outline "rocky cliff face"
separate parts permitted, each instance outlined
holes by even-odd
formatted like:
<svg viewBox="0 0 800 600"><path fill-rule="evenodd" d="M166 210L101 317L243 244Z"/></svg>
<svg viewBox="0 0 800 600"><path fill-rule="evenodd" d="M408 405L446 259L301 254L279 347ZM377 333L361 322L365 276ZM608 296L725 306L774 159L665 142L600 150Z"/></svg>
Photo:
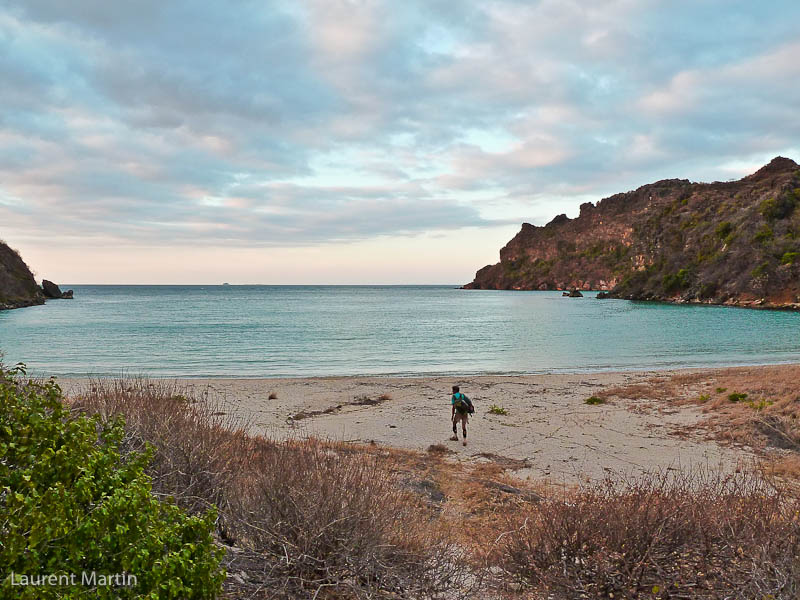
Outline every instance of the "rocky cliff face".
<svg viewBox="0 0 800 600"><path fill-rule="evenodd" d="M18 253L2 242L0 242L0 310L43 304L45 299L30 270Z"/></svg>
<svg viewBox="0 0 800 600"><path fill-rule="evenodd" d="M464 287L478 289L609 289L613 297L640 299L800 308L800 168L793 160L778 157L754 174L734 182L692 183L687 180L664 180L581 207L579 216L572 220L561 214L541 228L525 223L519 233L500 251L500 263L479 269L473 282Z"/></svg>

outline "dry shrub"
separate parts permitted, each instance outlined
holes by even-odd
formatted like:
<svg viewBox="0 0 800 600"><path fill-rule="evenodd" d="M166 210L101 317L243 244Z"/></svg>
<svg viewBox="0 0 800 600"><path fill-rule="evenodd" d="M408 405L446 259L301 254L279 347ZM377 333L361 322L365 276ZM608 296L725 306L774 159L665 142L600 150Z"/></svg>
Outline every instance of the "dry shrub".
<svg viewBox="0 0 800 600"><path fill-rule="evenodd" d="M439 443L437 444L432 444L427 447L427 452L436 455L440 455L455 454L455 452L443 444Z"/></svg>
<svg viewBox="0 0 800 600"><path fill-rule="evenodd" d="M156 452L150 469L155 492L172 496L188 510L199 511L213 503L219 508L217 535L230 548L226 560L230 574L225 588L237 597L241 592L250 597L385 597L390 595L429 597L446 592L457 598L470 573L447 529L413 491L404 486L392 464L392 456L312 439L277 442L245 435L243 427L211 403L191 401L169 384L138 381L93 382L91 390L71 400L73 409L101 415L102 419L125 417L126 446L130 451L152 443Z"/></svg>
<svg viewBox="0 0 800 600"><path fill-rule="evenodd" d="M155 449L149 471L153 479L153 488L156 493L173 496L180 505L192 512L204 512L213 504L224 514L229 490L240 461L235 453L245 437L246 423L226 415L217 403L202 402L191 399L182 390L172 383L142 379L124 380L100 380L92 382L89 390L72 399L72 409L98 415L105 421L120 417L125 419L125 437L122 447L128 451L142 451L148 443Z"/></svg>
<svg viewBox="0 0 800 600"><path fill-rule="evenodd" d="M281 585L287 594L303 590L313 592L321 586L335 586L354 593L381 590L416 595L444 591L463 575L455 546L446 540L446 531L430 526L431 513L413 493L399 486L397 480L376 457L361 454L348 456L336 453L314 439L284 444L255 447L249 459L259 470L248 474L238 483L235 513L239 516L234 534L238 542L259 550L269 568L262 578L273 586Z"/></svg>
<svg viewBox="0 0 800 600"><path fill-rule="evenodd" d="M557 597L670 598L748 599L757 598L796 598L800 592L800 528L798 499L754 475L733 475L724 477L707 472L679 473L667 472L659 474L651 473L631 481L610 479L557 501L537 503L510 519L508 531L498 539L494 558L510 580L527 584Z"/></svg>

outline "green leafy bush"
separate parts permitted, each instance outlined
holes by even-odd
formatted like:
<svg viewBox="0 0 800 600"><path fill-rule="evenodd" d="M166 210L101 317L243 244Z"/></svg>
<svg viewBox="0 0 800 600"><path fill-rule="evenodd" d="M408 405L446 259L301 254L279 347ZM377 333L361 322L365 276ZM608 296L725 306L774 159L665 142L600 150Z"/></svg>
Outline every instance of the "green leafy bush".
<svg viewBox="0 0 800 600"><path fill-rule="evenodd" d="M748 393L732 393L728 395L728 400L731 402L739 402L744 400L748 397Z"/></svg>
<svg viewBox="0 0 800 600"><path fill-rule="evenodd" d="M604 404L606 400L602 398L597 396L592 396L584 400L584 403L588 405L595 405Z"/></svg>
<svg viewBox="0 0 800 600"><path fill-rule="evenodd" d="M724 239L733 232L733 227L731 223L726 221L719 224L716 228L715 232L718 238Z"/></svg>
<svg viewBox="0 0 800 600"><path fill-rule="evenodd" d="M689 284L691 276L689 269L685 268L681 268L677 273L665 275L662 280L662 284L664 288L665 292L669 293L686 288Z"/></svg>
<svg viewBox="0 0 800 600"><path fill-rule="evenodd" d="M761 244L765 244L773 239L774 233L768 224L763 224L758 230L753 238L753 242Z"/></svg>
<svg viewBox="0 0 800 600"><path fill-rule="evenodd" d="M787 252L783 254L781 259L781 263L787 265L793 265L797 259L800 254L800 252Z"/></svg>
<svg viewBox="0 0 800 600"><path fill-rule="evenodd" d="M507 415L509 410L494 404L489 407L488 411L490 414L501 415Z"/></svg>
<svg viewBox="0 0 800 600"><path fill-rule="evenodd" d="M152 494L150 477L144 471L152 452L121 454L124 431L121 419L102 424L97 417L76 416L63 406L60 387L52 380L43 384L20 381L25 369L20 367L6 372L0 367L0 574L0 597L13 597L21 600L77 597L170 599L213 598L220 588L224 575L219 566L223 552L213 543L214 511L198 516L188 516L171 501L160 501ZM60 575L59 585L20 586L26 576L32 579L42 575Z"/></svg>
<svg viewBox="0 0 800 600"><path fill-rule="evenodd" d="M769 198L761 202L760 207L761 214L768 220L779 220L788 217L794 211L796 199L794 195L788 193L781 196Z"/></svg>
<svg viewBox="0 0 800 600"><path fill-rule="evenodd" d="M770 266L768 262L763 262L763 263L754 268L751 272L751 276L756 279L757 279L767 274Z"/></svg>

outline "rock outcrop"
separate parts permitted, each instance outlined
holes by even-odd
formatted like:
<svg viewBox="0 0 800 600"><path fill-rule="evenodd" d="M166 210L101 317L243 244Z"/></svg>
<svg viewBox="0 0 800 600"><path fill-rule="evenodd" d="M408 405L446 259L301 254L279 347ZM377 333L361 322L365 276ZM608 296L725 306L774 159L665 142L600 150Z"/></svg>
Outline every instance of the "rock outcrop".
<svg viewBox="0 0 800 600"><path fill-rule="evenodd" d="M48 280L42 280L42 289L46 298L53 299L73 299L74 294L73 290L68 290L63 293L58 285Z"/></svg>
<svg viewBox="0 0 800 600"><path fill-rule="evenodd" d="M463 287L475 289L564 290L603 290L618 298L789 308L800 308L800 167L790 159L779 157L755 173L737 181L705 184L676 179L660 181L592 203L581 204L579 216L572 220L561 214L541 228L524 222L521 231L500 251L500 263L479 269L473 282Z"/></svg>
<svg viewBox="0 0 800 600"><path fill-rule="evenodd" d="M19 254L4 243L0 241L0 310L43 304L45 300L44 294L37 284L32 273Z"/></svg>

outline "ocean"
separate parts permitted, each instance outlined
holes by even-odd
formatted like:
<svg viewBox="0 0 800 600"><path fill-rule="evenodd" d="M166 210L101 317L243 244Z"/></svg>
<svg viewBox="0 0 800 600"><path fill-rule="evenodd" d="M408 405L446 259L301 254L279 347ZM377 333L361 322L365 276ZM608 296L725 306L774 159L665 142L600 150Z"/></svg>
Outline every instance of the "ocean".
<svg viewBox="0 0 800 600"><path fill-rule="evenodd" d="M31 374L65 376L259 377L359 375L500 374L633 370L794 362L800 360L800 313L707 306L676 305L596 299L591 291L582 298L563 298L560 292L536 292L461 290L453 286L117 286L75 285L75 300L48 300L47 305L0 312L0 351L5 365L25 362Z"/></svg>

